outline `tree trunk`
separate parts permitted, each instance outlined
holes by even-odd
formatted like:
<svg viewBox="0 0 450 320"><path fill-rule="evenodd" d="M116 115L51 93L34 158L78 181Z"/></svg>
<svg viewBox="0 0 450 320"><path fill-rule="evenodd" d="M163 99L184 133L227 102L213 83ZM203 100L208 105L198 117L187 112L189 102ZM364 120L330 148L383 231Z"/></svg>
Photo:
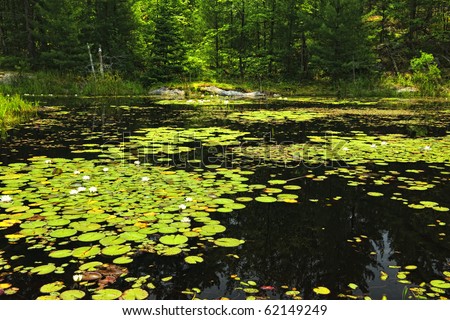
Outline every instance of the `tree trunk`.
<svg viewBox="0 0 450 320"><path fill-rule="evenodd" d="M25 21L25 25L27 37L27 49L29 57L33 58L34 59L36 55L35 51L35 47L31 25L31 19L32 9L30 6L29 0L23 0L24 8Z"/></svg>

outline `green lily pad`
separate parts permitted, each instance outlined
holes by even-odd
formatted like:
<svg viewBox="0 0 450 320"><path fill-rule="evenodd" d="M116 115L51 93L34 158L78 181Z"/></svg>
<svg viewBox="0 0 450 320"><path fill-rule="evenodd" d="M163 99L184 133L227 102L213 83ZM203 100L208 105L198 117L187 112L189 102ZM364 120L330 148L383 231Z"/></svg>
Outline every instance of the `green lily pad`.
<svg viewBox="0 0 450 320"><path fill-rule="evenodd" d="M86 232L95 231L101 228L101 225L97 223L93 223L85 221L77 221L79 222L74 222L70 224L70 226L78 231L82 232Z"/></svg>
<svg viewBox="0 0 450 320"><path fill-rule="evenodd" d="M270 180L267 182L271 185L283 185L287 183L287 181L285 180Z"/></svg>
<svg viewBox="0 0 450 320"><path fill-rule="evenodd" d="M122 299L127 300L143 300L147 298L149 294L148 292L140 288L132 288L134 289L129 289L123 292L122 297Z"/></svg>
<svg viewBox="0 0 450 320"><path fill-rule="evenodd" d="M105 238L105 235L103 233L97 232L88 232L90 233L85 233L79 236L78 237L78 241L85 242L95 242Z"/></svg>
<svg viewBox="0 0 450 320"><path fill-rule="evenodd" d="M52 264L46 264L48 265L43 265L35 267L29 271L31 272L29 273L41 275L45 275L53 272L56 270L56 266Z"/></svg>
<svg viewBox="0 0 450 320"><path fill-rule="evenodd" d="M57 229L59 230L52 231L50 234L51 237L58 238L70 237L76 234L77 232L77 230L73 229Z"/></svg>
<svg viewBox="0 0 450 320"><path fill-rule="evenodd" d="M447 282L443 280L433 280L430 282L431 286L442 289L450 289L450 282Z"/></svg>
<svg viewBox="0 0 450 320"><path fill-rule="evenodd" d="M214 242L217 246L226 247L236 247L244 243L246 241L233 238L218 238L220 239L216 239Z"/></svg>
<svg viewBox="0 0 450 320"><path fill-rule="evenodd" d="M358 285L353 283L349 283L348 286L350 289L355 290L358 288Z"/></svg>
<svg viewBox="0 0 450 320"><path fill-rule="evenodd" d="M68 257L72 255L72 250L66 249L62 249L64 250L60 250L52 251L49 255L49 257L54 258L64 258Z"/></svg>
<svg viewBox="0 0 450 320"><path fill-rule="evenodd" d="M45 226L46 226L47 223L44 221L27 221L21 224L20 223L20 227L24 229L32 229L41 228Z"/></svg>
<svg viewBox="0 0 450 320"><path fill-rule="evenodd" d="M318 287L313 289L313 291L317 294L323 295L327 295L331 293L331 292L328 288L321 286Z"/></svg>
<svg viewBox="0 0 450 320"><path fill-rule="evenodd" d="M376 197L380 197L384 196L384 194L379 192L369 192L367 193L369 196Z"/></svg>
<svg viewBox="0 0 450 320"><path fill-rule="evenodd" d="M168 226L166 227L162 227L158 229L158 232L165 234L168 234L175 233L179 230L178 229L174 227L170 227Z"/></svg>
<svg viewBox="0 0 450 320"><path fill-rule="evenodd" d="M66 291L65 291L60 294L60 298L64 300L77 300L81 299L85 296L85 292L84 292L80 290L68 290Z"/></svg>
<svg viewBox="0 0 450 320"><path fill-rule="evenodd" d="M132 249L131 246L125 245L113 245L103 248L102 253L102 254L111 256L115 256L122 255L128 252Z"/></svg>
<svg viewBox="0 0 450 320"><path fill-rule="evenodd" d="M202 257L196 256L186 256L188 257L184 257L186 258L184 259L186 263L191 264L195 264L200 263L204 261Z"/></svg>
<svg viewBox="0 0 450 320"><path fill-rule="evenodd" d="M259 197L256 197L255 200L259 202L266 203L272 203L277 201L277 199L273 197L267 196L263 196Z"/></svg>
<svg viewBox="0 0 450 320"><path fill-rule="evenodd" d="M181 248L177 247L167 247L169 248L165 248L159 251L160 254L167 256L171 256L180 254L182 252Z"/></svg>
<svg viewBox="0 0 450 320"><path fill-rule="evenodd" d="M60 281L56 281L56 282L51 283L41 286L40 291L42 293L49 293L56 292L64 288L65 287L64 283Z"/></svg>
<svg viewBox="0 0 450 320"><path fill-rule="evenodd" d="M104 246L119 245L125 243L126 241L125 239L119 236L109 236L100 240L100 244L101 244Z"/></svg>
<svg viewBox="0 0 450 320"><path fill-rule="evenodd" d="M147 237L145 234L133 231L128 231L130 232L125 232L120 235L121 238L123 238L128 241L140 241L147 238Z"/></svg>
<svg viewBox="0 0 450 320"><path fill-rule="evenodd" d="M446 212L450 211L450 210L448 207L436 206L435 206L431 208L433 209L433 210L441 212Z"/></svg>
<svg viewBox="0 0 450 320"><path fill-rule="evenodd" d="M128 264L134 261L133 260L131 257L123 256L125 257L119 257L113 260L113 263L116 264Z"/></svg>
<svg viewBox="0 0 450 320"><path fill-rule="evenodd" d="M46 301L55 300L59 300L57 296L55 295L48 295L44 296L40 296L35 299L38 300L42 300Z"/></svg>
<svg viewBox="0 0 450 320"><path fill-rule="evenodd" d="M102 289L98 290L92 295L92 299L95 300L114 300L119 298L122 294L122 292L116 289Z"/></svg>
<svg viewBox="0 0 450 320"><path fill-rule="evenodd" d="M417 268L417 266L413 265L408 265L404 267L404 269L409 270L416 270Z"/></svg>
<svg viewBox="0 0 450 320"><path fill-rule="evenodd" d="M226 229L226 227L221 225L206 225L201 228L202 230L203 231L209 233L220 233L225 231Z"/></svg>
<svg viewBox="0 0 450 320"><path fill-rule="evenodd" d="M81 258L82 259L95 256L101 252L101 250L100 248L96 246L91 247L85 246L87 247L80 247L73 250L72 255L73 256L77 258Z"/></svg>
<svg viewBox="0 0 450 320"><path fill-rule="evenodd" d="M162 243L168 245L179 245L187 242L188 240L189 239L185 236L177 234L178 235L167 235L163 236L158 240Z"/></svg>
<svg viewBox="0 0 450 320"><path fill-rule="evenodd" d="M96 270L96 267L103 265L103 263L98 261L94 261L90 262L83 264L79 267L79 270L86 271L92 271Z"/></svg>
<svg viewBox="0 0 450 320"><path fill-rule="evenodd" d="M301 186L295 185L284 185L283 188L287 190L300 190L301 188Z"/></svg>
<svg viewBox="0 0 450 320"><path fill-rule="evenodd" d="M240 197L236 198L236 201L243 202L249 202L253 200L253 198L249 197Z"/></svg>

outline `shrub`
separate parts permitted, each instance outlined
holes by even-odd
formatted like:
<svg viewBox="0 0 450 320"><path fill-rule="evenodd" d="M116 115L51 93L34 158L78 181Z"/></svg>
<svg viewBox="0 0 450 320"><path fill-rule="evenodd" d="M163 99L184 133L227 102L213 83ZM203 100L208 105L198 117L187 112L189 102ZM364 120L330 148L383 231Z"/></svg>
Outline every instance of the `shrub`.
<svg viewBox="0 0 450 320"><path fill-rule="evenodd" d="M412 78L413 83L420 91L421 95L426 96L438 96L442 92L441 81L441 72L432 54L424 52L421 52L421 56L416 58L411 59L410 64L413 73Z"/></svg>

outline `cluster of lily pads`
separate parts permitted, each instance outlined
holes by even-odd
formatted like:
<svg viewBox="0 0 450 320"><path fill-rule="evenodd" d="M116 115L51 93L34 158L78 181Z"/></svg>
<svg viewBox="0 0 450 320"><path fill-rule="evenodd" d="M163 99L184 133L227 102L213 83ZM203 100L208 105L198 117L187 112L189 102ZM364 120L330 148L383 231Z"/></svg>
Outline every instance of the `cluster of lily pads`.
<svg viewBox="0 0 450 320"><path fill-rule="evenodd" d="M305 143L267 144L243 131L220 127L194 128L159 127L137 130L123 142L102 145L85 143L86 150L73 150L74 153L103 152L97 160L34 157L23 162L0 166L0 233L12 247L25 244L30 252L39 252L40 259L22 264L23 255L11 255L5 251L0 251L0 294L11 295L21 291L7 278L14 273L28 274L32 277L63 274L75 266L72 280L54 280L42 286L40 299L146 299L157 281L171 282L172 275L156 279L149 275L138 277L128 276L127 266L141 253L162 256L178 256L181 263L199 265L208 257L203 254L206 249L218 247L239 247L245 240L230 237L219 218L213 219L212 213L225 214L245 208L247 202L273 203L277 202L298 204L300 187L289 179L273 178L263 184L251 184L248 177L253 174L253 167L272 165L295 168L303 164L310 167L325 166L329 168L321 175L308 174L304 177L317 181L323 181L333 174L348 179L348 186L370 185L382 186L396 180L399 188L411 191L425 191L448 179L423 181L406 176L421 172L407 169L403 175L395 170L382 171L392 163L425 163L431 168L435 163L442 176L450 175L450 136L418 138L412 139L400 134L370 135L360 131L353 131L347 134L336 132L310 135ZM222 168L218 165L205 165L191 172L157 165L149 165L146 157L151 156L160 164L173 161L180 155L195 152L197 141L224 157L226 153L233 157L235 168ZM316 110L260 110L230 113L226 119L243 124L301 122L324 117L329 113ZM450 288L450 275L445 270L442 277L414 287L408 277L417 267L411 265L403 267L395 277L398 282L409 286L409 295L414 298L442 298L447 296ZM287 297L299 300L305 292L300 289L284 286L259 285L253 280L242 281L237 275L232 275L238 283L236 290L242 290L250 300L268 298L266 293L276 289ZM440 213L449 211L446 205L435 201L408 199L406 195L399 192L391 195L392 200L400 201L410 208L418 210L432 210ZM341 292L334 292L320 284L312 290L317 295L330 295L351 299L371 299L358 290L358 284L351 283ZM120 278L130 285L124 291L110 287ZM202 289L192 288L182 292L192 298L199 298ZM375 188L366 192L369 197L384 197L383 193ZM362 235L348 240L352 244L363 242L368 238ZM381 271L380 280L385 281L394 275ZM446 226L445 221L437 220L435 226ZM198 162L203 159L201 155L190 162ZM381 170L383 174L375 173L373 167ZM447 234L440 232L440 239L444 239ZM243 145L242 141L256 142ZM318 203L320 199L308 199ZM243 196L238 193L252 193Z"/></svg>
<svg viewBox="0 0 450 320"><path fill-rule="evenodd" d="M163 163L170 162L175 163L177 158L173 155L178 155L192 151L199 147L205 148L217 146L224 148L228 146L240 144L238 139L250 133L226 128L218 127L196 128L188 129L169 127L159 127L157 128L147 128L135 131L135 135L127 137L130 140L119 144L103 146L104 156L116 159L122 159L155 157L156 162ZM202 159L194 158L190 161L199 161Z"/></svg>
<svg viewBox="0 0 450 320"><path fill-rule="evenodd" d="M288 122L299 122L308 121L317 118L324 117L325 114L317 112L310 111L306 109L300 110L279 110L275 111L271 110L257 110L238 112L234 112L228 115L227 114L227 119L238 122L243 123L253 123L258 122L265 123L278 124Z"/></svg>
<svg viewBox="0 0 450 320"><path fill-rule="evenodd" d="M219 168L205 172L170 171L166 168L133 164L126 165L110 162L103 165L98 162L81 159L71 160L60 158L33 157L26 163L16 163L0 167L1 184L0 221L0 231L11 245L26 243L29 251L38 250L47 253L46 264L36 261L30 265L16 265L21 256L9 257L2 251L0 273L18 272L33 275L43 275L53 273L64 273L67 265L80 264L81 278L74 277L74 282L81 280L103 280L98 267L104 268L106 263L116 266L131 263L135 254L141 252L165 256L182 255L187 264L202 263L201 250L205 247L235 247L243 244L244 240L221 236L227 229L217 220L211 219L210 212L228 212L245 208L244 204L236 202L227 196L248 190L247 179L239 170L223 170ZM109 288L98 288L92 294L92 298L119 297L123 293L108 291L105 297L102 293ZM59 292L59 288L68 287L72 284L57 282L43 288L42 293ZM84 294L70 291L61 297L81 298ZM146 294L131 292L142 297ZM249 170L244 174L253 174ZM13 293L12 289L5 293Z"/></svg>
<svg viewBox="0 0 450 320"><path fill-rule="evenodd" d="M369 163L373 163L380 166L386 165L391 162L399 162L408 163L420 161L431 163L445 163L449 160L450 136L438 138L408 138L400 134L392 134L373 136L354 130L351 135L344 135L338 132L327 132L322 136L309 136L307 142L299 144L295 143L287 144L282 143L269 145L263 144L248 146L239 146L233 149L233 153L240 156L266 162L276 162L288 164L297 163L313 166L335 162L340 162L344 165L359 165Z"/></svg>

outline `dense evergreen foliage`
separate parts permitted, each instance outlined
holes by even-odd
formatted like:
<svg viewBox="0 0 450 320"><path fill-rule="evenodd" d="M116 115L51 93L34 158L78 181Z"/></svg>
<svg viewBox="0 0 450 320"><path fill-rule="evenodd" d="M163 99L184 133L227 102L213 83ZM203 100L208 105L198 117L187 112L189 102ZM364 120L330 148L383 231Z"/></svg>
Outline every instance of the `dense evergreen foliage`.
<svg viewBox="0 0 450 320"><path fill-rule="evenodd" d="M299 80L315 78L354 79L362 75L386 72L397 73L411 70L410 60L421 56L421 52L432 54L439 69L444 70L450 66L450 1L444 0L204 0L0 0L0 68L13 68L23 70L53 70L86 73L92 70L88 52L89 44L96 71L102 58L104 69L147 82L206 77L254 79L280 79ZM97 50L102 47L101 58Z"/></svg>

